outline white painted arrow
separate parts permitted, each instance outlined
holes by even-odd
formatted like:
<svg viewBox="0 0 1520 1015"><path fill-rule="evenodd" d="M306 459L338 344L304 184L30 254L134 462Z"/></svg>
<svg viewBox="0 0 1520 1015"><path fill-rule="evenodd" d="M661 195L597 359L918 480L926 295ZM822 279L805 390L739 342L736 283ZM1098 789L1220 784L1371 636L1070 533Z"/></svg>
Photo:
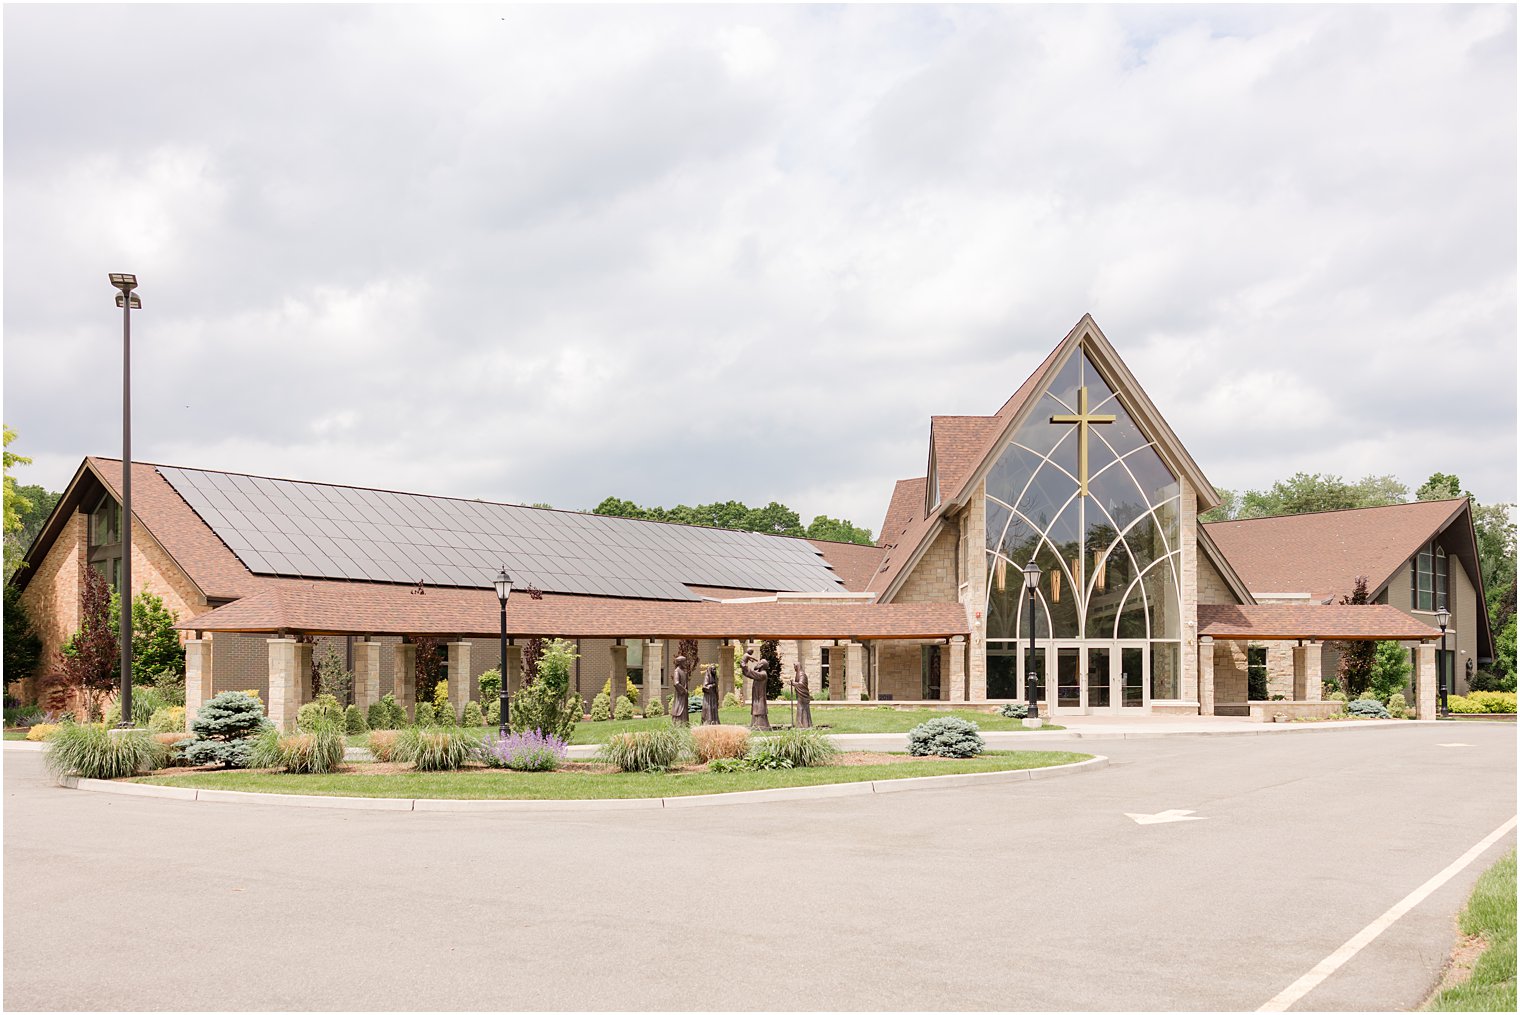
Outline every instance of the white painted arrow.
<svg viewBox="0 0 1520 1015"><path fill-rule="evenodd" d="M1126 816L1132 819L1138 824L1145 825L1149 824L1196 820L1204 820L1204 817L1194 817L1195 811L1189 810L1172 809L1154 814L1142 814L1126 813Z"/></svg>
<svg viewBox="0 0 1520 1015"><path fill-rule="evenodd" d="M1447 743L1439 744L1436 746L1447 747L1468 747L1472 746L1471 744L1454 742L1455 743Z"/></svg>

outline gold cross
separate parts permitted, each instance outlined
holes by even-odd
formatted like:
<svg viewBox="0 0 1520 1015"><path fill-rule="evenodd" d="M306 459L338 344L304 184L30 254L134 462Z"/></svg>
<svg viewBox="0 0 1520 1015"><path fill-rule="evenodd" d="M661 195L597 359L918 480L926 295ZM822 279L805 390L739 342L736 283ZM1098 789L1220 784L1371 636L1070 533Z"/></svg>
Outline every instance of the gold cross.
<svg viewBox="0 0 1520 1015"><path fill-rule="evenodd" d="M1066 414L1054 415L1050 417L1050 423L1063 423L1078 424L1078 445L1079 495L1088 497L1088 425L1112 423L1116 421L1116 415L1093 415L1088 412L1088 390L1086 386L1078 388L1078 413L1074 415Z"/></svg>

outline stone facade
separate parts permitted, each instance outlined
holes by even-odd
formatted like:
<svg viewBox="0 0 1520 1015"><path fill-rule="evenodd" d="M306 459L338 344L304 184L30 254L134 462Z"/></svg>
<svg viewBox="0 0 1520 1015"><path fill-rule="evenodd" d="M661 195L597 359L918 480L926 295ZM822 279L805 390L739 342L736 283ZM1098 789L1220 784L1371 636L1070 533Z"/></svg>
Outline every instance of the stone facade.
<svg viewBox="0 0 1520 1015"><path fill-rule="evenodd" d="M954 602L959 600L957 557L959 541L956 529L952 526L946 526L925 552L891 601L898 603L933 602Z"/></svg>

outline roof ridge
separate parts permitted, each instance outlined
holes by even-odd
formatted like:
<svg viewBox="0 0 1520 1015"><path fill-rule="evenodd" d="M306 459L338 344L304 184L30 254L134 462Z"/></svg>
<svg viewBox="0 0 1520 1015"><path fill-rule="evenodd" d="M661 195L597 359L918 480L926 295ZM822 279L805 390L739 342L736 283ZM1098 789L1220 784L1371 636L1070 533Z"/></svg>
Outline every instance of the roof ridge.
<svg viewBox="0 0 1520 1015"><path fill-rule="evenodd" d="M1465 495L1461 497L1406 501L1388 504L1346 508L1336 508L1302 512L1291 512L1279 514L1257 516L1249 518L1222 519L1201 523L1207 526L1214 526L1286 519L1320 515L1341 514L1359 511L1372 511L1393 508L1406 508L1418 505L1431 504L1452 504L1468 500Z"/></svg>

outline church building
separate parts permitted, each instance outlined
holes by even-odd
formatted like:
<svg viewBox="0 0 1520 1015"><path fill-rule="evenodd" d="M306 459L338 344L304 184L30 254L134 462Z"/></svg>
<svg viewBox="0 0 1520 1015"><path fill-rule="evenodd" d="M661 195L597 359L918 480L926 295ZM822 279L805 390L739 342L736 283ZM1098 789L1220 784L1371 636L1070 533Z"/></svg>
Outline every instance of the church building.
<svg viewBox="0 0 1520 1015"><path fill-rule="evenodd" d="M259 689L274 720L287 727L311 692L314 652L336 650L354 674L354 700L363 707L387 692L412 705L419 651L438 653L456 709L478 694L477 676L499 664L497 574L504 567L515 583L506 607L508 686L520 687L520 650L525 638L559 636L578 642L574 687L588 700L604 686L665 698L677 643L695 643L698 664L717 662L724 691L731 688L734 654L776 639L784 666L798 660L832 705L861 702L995 704L1025 700L1031 686L1044 714L1327 715L1322 686L1345 641L1396 640L1412 651L1411 702L1423 718L1435 714L1438 680L1456 693L1493 652L1467 499L1206 524L1198 516L1219 504L1213 487L1094 321L1086 315L993 415L932 417L924 474L897 482L875 547L134 462L131 574L177 613L186 644L188 711L221 690ZM12 580L50 653L77 629L85 567L116 582L122 554L119 460L86 457ZM1370 603L1341 605L1365 576Z"/></svg>

